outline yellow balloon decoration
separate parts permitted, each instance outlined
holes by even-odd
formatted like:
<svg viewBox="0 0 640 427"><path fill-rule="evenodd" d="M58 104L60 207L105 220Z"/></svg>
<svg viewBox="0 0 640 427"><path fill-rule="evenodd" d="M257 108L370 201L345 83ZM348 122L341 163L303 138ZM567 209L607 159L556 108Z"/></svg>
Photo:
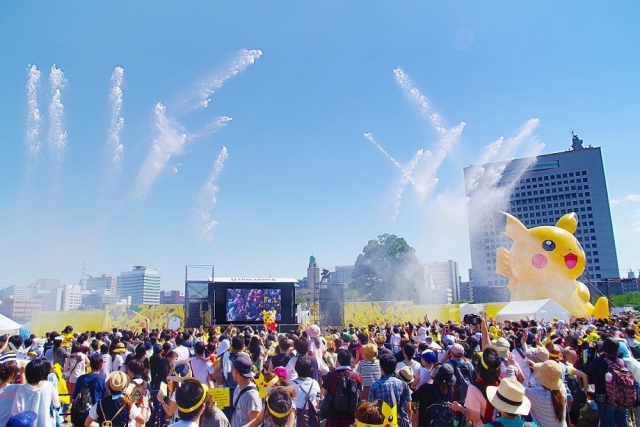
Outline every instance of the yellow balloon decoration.
<svg viewBox="0 0 640 427"><path fill-rule="evenodd" d="M594 307L590 302L590 294L586 285L577 280L584 270L586 261L585 253L574 235L578 224L578 219L576 213L569 213L560 218L555 226L540 226L528 229L514 216L506 213L506 222L505 234L514 241L510 250L500 247L497 252L496 272L509 278L508 288L511 293L511 301L533 300L550 298L564 307L570 314L580 318L588 318L594 311ZM602 297L598 302L599 314L607 313L604 317L608 317L608 302Z"/></svg>
<svg viewBox="0 0 640 427"><path fill-rule="evenodd" d="M609 317L610 313L609 307L609 303L607 299L602 297L597 300L592 315L597 319L604 319Z"/></svg>

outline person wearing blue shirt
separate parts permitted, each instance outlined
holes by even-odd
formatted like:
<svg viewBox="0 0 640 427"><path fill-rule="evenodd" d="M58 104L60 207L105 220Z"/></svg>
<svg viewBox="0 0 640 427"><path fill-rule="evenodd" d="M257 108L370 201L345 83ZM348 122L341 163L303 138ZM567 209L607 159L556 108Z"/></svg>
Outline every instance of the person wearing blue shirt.
<svg viewBox="0 0 640 427"><path fill-rule="evenodd" d="M84 384L88 384L89 386L91 398L94 403L101 400L105 391L105 377L99 375L103 364L103 359L101 354L93 354L90 358L91 373L80 376L77 381L72 396L72 401L76 398L80 392Z"/></svg>

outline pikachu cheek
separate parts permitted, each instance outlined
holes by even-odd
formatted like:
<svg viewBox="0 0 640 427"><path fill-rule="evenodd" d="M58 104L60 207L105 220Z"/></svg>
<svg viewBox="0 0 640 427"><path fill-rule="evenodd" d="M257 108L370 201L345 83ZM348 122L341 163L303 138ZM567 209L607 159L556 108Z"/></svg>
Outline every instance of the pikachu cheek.
<svg viewBox="0 0 640 427"><path fill-rule="evenodd" d="M531 262L534 267L538 269L543 269L541 268L547 267L546 266L548 262L547 257L542 254L537 254L532 257Z"/></svg>

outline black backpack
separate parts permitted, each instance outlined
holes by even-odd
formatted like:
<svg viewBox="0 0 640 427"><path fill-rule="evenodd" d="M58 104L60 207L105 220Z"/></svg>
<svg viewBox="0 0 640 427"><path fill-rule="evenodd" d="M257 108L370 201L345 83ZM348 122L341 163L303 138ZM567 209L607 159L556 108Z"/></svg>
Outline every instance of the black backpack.
<svg viewBox="0 0 640 427"><path fill-rule="evenodd" d="M443 401L438 390L435 390L435 402L427 408L429 427L449 427L460 424L462 414L452 410L450 407L450 402Z"/></svg>
<svg viewBox="0 0 640 427"><path fill-rule="evenodd" d="M78 394L71 404L70 415L72 425L79 427L83 427L90 410L94 403L92 396L92 392L100 377L98 375L89 383L83 382L82 386Z"/></svg>
<svg viewBox="0 0 640 427"><path fill-rule="evenodd" d="M360 400L362 388L360 384L352 378L351 373L339 373L340 379L339 377L337 388L333 398L333 410L342 413L354 414Z"/></svg>
<svg viewBox="0 0 640 427"><path fill-rule="evenodd" d="M455 400L463 404L466 398L468 387L474 383L474 372L469 368L468 364L464 363L459 364L451 363L454 370L454 374L456 379L456 383L454 387L455 392L454 396Z"/></svg>

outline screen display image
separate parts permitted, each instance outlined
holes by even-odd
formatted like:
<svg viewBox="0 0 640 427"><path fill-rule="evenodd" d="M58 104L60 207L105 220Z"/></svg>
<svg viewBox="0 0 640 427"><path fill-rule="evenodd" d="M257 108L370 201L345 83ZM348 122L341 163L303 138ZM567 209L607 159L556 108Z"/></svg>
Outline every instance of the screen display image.
<svg viewBox="0 0 640 427"><path fill-rule="evenodd" d="M227 302L226 300L227 309L226 320L232 322L254 322L258 323L263 321L262 310L276 310L276 321L280 321L282 306L280 289L233 289L231 288L227 290Z"/></svg>

